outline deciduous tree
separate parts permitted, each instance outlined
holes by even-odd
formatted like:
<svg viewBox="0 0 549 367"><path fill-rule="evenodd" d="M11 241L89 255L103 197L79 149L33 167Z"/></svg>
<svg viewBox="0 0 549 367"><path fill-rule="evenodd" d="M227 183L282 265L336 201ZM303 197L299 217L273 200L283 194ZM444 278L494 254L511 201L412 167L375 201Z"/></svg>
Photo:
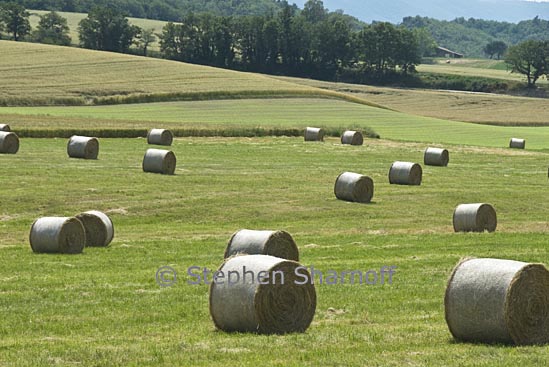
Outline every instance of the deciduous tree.
<svg viewBox="0 0 549 367"><path fill-rule="evenodd" d="M509 47L505 60L510 67L512 73L519 73L525 75L527 79L528 87L534 87L536 82L540 77L549 73L549 41L544 41L528 40L517 45Z"/></svg>
<svg viewBox="0 0 549 367"><path fill-rule="evenodd" d="M0 24L2 24L5 31L9 33L14 41L18 41L30 33L31 27L29 21L29 12L22 6L16 3L9 2L9 3L0 4Z"/></svg>
<svg viewBox="0 0 549 367"><path fill-rule="evenodd" d="M33 33L33 38L36 42L59 45L70 45L71 41L69 34L69 28L67 24L67 19L52 11L40 17L40 20L36 30Z"/></svg>
<svg viewBox="0 0 549 367"><path fill-rule="evenodd" d="M127 52L139 30L138 27L130 25L128 20L122 12L114 8L108 7L96 7L88 13L88 17L80 21L78 29L80 42L81 46L85 48L108 51L121 52Z"/></svg>

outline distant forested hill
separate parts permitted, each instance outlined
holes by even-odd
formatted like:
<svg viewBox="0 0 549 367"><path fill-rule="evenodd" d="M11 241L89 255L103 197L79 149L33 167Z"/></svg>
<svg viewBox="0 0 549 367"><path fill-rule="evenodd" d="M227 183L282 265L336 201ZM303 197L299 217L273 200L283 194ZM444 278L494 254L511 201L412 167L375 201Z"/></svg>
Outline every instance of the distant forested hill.
<svg viewBox="0 0 549 367"><path fill-rule="evenodd" d="M482 50L487 43L491 41L498 40L503 41L509 45L515 44L528 39L533 39L544 40L549 39L549 21L536 18L517 23L513 23L473 19L458 18L452 21L442 21L430 18L416 16L404 18L402 24L410 29L419 28L425 28L431 33L433 37L439 45L463 54L467 57L480 57L485 56Z"/></svg>
<svg viewBox="0 0 549 367"><path fill-rule="evenodd" d="M29 9L44 10L51 10L86 13L95 5L116 5L131 17L155 19L170 21L176 21L180 20L183 14L191 11L197 13L204 12L208 12L220 15L262 15L278 11L282 3L278 0L13 0ZM1 4L9 1L0 1Z"/></svg>

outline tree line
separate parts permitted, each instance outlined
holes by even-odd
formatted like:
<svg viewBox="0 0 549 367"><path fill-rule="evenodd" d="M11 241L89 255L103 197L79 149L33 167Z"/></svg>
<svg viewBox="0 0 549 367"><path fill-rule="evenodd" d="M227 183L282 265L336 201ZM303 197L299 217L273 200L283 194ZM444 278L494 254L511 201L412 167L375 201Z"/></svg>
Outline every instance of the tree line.
<svg viewBox="0 0 549 367"><path fill-rule="evenodd" d="M167 23L160 36L161 52L163 57L175 60L250 71L331 79L339 75L351 73L366 75L371 78L382 78L412 72L421 59L418 39L413 31L387 23L375 23L356 30L349 18L340 13L327 11L320 0L309 0L300 12L285 3L279 13L261 16L226 17L207 14L187 14L180 23Z"/></svg>

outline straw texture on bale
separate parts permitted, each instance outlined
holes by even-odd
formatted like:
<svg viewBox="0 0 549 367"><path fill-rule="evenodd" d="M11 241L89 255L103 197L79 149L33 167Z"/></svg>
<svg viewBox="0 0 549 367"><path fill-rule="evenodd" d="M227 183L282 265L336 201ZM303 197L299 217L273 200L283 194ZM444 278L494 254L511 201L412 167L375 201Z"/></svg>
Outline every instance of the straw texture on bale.
<svg viewBox="0 0 549 367"><path fill-rule="evenodd" d="M292 237L287 231L253 230L243 229L234 233L229 240L224 256L226 258L241 253L253 255L257 254L264 255L269 255L280 258L290 260L299 261L299 252L296 244Z"/></svg>
<svg viewBox="0 0 549 367"><path fill-rule="evenodd" d="M224 273L224 278L212 282L209 295L210 313L216 327L221 330L229 332L255 332L263 334L282 334L296 332L304 332L309 326L313 319L316 307L316 292L313 284L309 281L301 285L304 280L299 274L306 275L311 279L308 271L297 262L266 255L241 255L227 259L218 271Z"/></svg>
<svg viewBox="0 0 549 367"><path fill-rule="evenodd" d="M424 153L424 164L432 166L447 166L449 162L449 155L448 150L445 149L428 147Z"/></svg>
<svg viewBox="0 0 549 367"><path fill-rule="evenodd" d="M11 132L0 131L0 153L11 154L16 154L19 149L19 138L15 133Z"/></svg>
<svg viewBox="0 0 549 367"><path fill-rule="evenodd" d="M307 141L323 141L325 133L323 129L321 128L308 127L305 129L304 140Z"/></svg>
<svg viewBox="0 0 549 367"><path fill-rule="evenodd" d="M97 159L99 151L99 142L97 138L91 137L80 136L74 135L69 140L67 147L67 152L70 158L94 159Z"/></svg>
<svg viewBox="0 0 549 367"><path fill-rule="evenodd" d="M173 140L173 135L171 131L170 130L162 129L152 129L148 132L147 136L147 140L148 144L153 144L158 145L169 146L172 144Z"/></svg>
<svg viewBox="0 0 549 367"><path fill-rule="evenodd" d="M486 231L491 232L495 232L497 225L497 218L495 209L490 204L480 203L473 203L471 204L460 204L455 208L453 216L453 226L455 232L482 232Z"/></svg>
<svg viewBox="0 0 549 367"><path fill-rule="evenodd" d="M357 173L349 172L344 172L337 177L334 188L334 192L337 199L342 200L361 203L367 203L371 201L374 191L374 184L371 178Z"/></svg>
<svg viewBox="0 0 549 367"><path fill-rule="evenodd" d="M36 220L32 225L29 238L32 250L37 253L63 253L72 254L81 253L85 245L86 241L85 229L81 221L73 217L43 217Z"/></svg>
<svg viewBox="0 0 549 367"><path fill-rule="evenodd" d="M355 131L345 131L341 137L341 144L358 145L362 145L363 143L363 136L361 132Z"/></svg>
<svg viewBox="0 0 549 367"><path fill-rule="evenodd" d="M390 184L411 185L421 185L422 179L422 169L420 165L416 163L395 161L391 166L389 173L389 180Z"/></svg>
<svg viewBox="0 0 549 367"><path fill-rule="evenodd" d="M454 269L448 283L445 296L445 318L451 334L458 340L470 342L495 343L513 343L518 345L541 344L549 343L549 271L542 264L532 264L516 261L486 258L462 260Z"/></svg>
<svg viewBox="0 0 549 367"><path fill-rule="evenodd" d="M521 149L525 149L525 139L511 138L510 140L509 147L512 148Z"/></svg>
<svg viewBox="0 0 549 367"><path fill-rule="evenodd" d="M7 124L0 124L0 131L9 132L11 131L11 129L9 125Z"/></svg>
<svg viewBox="0 0 549 367"><path fill-rule="evenodd" d="M155 149L148 149L144 157L142 165L143 171L146 172L158 173L172 175L174 174L176 166L176 159L175 155L172 151Z"/></svg>
<svg viewBox="0 0 549 367"><path fill-rule="evenodd" d="M114 237L114 227L110 218L103 212L92 210L80 214L75 217L83 223L86 235L86 247L101 247L108 246Z"/></svg>

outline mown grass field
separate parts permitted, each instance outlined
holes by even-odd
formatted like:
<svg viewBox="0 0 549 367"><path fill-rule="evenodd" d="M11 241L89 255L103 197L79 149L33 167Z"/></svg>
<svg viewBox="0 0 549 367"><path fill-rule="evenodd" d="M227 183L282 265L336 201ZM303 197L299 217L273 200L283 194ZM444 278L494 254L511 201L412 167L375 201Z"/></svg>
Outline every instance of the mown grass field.
<svg viewBox="0 0 549 367"><path fill-rule="evenodd" d="M78 30L79 22L88 16L84 13L62 12L58 12L58 14L67 19L67 24L70 30L69 34L72 40L72 44L77 45L79 44ZM152 29L155 34L161 34L163 28L167 22L163 21L128 17L130 24L138 26L144 29ZM31 15L29 19L32 29L36 29L40 20L40 16L48 13L48 11L34 10L28 10ZM157 38L157 41L150 45L150 50L159 50L160 48L159 40Z"/></svg>
<svg viewBox="0 0 549 367"><path fill-rule="evenodd" d="M483 93L397 88L326 82L300 78L278 77L279 80L350 94L404 113L442 119L506 126L540 126L549 125L549 102L545 99Z"/></svg>
<svg viewBox="0 0 549 367"><path fill-rule="evenodd" d="M494 257L549 263L546 245L548 209L547 154L542 152L519 152L502 149L449 146L451 158L448 168L425 167L422 187L389 186L386 173L393 160L421 161L424 144L369 139L363 147L342 146L334 137L323 143L304 143L301 138L177 138L172 148L179 159L175 177L141 173L141 158L147 147L144 139L101 139L99 160L93 162L66 158L66 139L22 139L18 155L0 155L3 172L0 183L4 193L0 213L0 278L0 351L1 366L138 366L187 365L206 366L247 365L489 366L544 365L549 347L517 347L453 342L444 321L443 298L446 281L454 264L463 256ZM215 268L221 263L225 244L233 232L241 228L289 230L298 244L302 263L323 270L377 269L384 265L398 266L393 285L317 285L318 305L314 321L306 333L277 336L216 332L208 314L208 287L186 285L185 269L192 265ZM88 208L108 212L115 224L115 239L109 248L89 248L80 256L32 254L28 241L30 226L37 217L49 215L73 215ZM496 207L499 222L496 234L452 234L452 212L457 203L487 201ZM347 170L368 174L376 181L373 204L356 204L335 200L332 187L338 174ZM163 289L155 283L155 271L166 264L180 272L175 286Z"/></svg>
<svg viewBox="0 0 549 367"><path fill-rule="evenodd" d="M242 94L251 96L256 95L272 96L310 94L319 96L323 92L317 89L277 80L262 75L239 72L177 62L120 54L64 47L6 41L0 41L0 74L0 105L83 104L97 102L123 103L129 98L141 98L140 102L147 101L154 97L161 100L176 96L180 99L196 99L228 97Z"/></svg>
<svg viewBox="0 0 549 367"><path fill-rule="evenodd" d="M527 149L549 149L549 127L506 127L475 124L423 117L337 100L313 98L278 98L276 99L252 99L201 101L74 107L10 107L0 108L0 121L10 123L14 129L32 132L46 130L84 129L88 130L147 129L154 125L174 129L199 130L203 129L228 133L235 130L266 129L297 129L301 131L307 126L316 126L342 132L345 128L366 129L371 128L383 138L396 140L458 144L494 147L507 147L510 137L520 137L527 140Z"/></svg>

